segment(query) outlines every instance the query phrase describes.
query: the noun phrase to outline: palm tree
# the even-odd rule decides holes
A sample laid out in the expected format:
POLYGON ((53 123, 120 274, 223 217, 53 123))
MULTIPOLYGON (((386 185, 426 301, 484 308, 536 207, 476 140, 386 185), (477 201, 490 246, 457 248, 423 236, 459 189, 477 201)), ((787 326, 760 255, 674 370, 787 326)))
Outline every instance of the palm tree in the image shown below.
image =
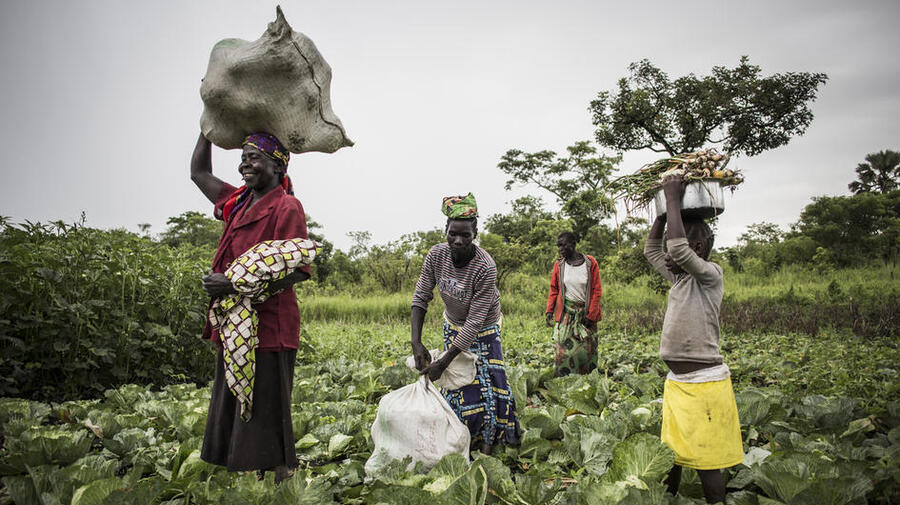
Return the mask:
POLYGON ((885 150, 875 153, 870 153, 865 157, 866 163, 861 163, 857 166, 856 171, 859 180, 848 184, 849 189, 856 194, 867 192, 875 192, 886 193, 900 188, 900 152, 889 150, 885 150))

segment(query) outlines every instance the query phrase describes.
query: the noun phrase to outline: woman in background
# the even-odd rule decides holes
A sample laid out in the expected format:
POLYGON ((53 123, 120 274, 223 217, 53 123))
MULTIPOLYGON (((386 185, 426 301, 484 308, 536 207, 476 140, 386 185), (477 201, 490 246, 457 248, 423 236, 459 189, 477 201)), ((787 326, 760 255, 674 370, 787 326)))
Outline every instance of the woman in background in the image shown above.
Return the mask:
POLYGON ((587 374, 597 367, 597 323, 602 317, 601 299, 602 289, 598 263, 592 256, 580 253, 574 249, 577 241, 574 233, 566 231, 559 234, 557 241, 559 260, 555 263, 551 276, 550 287, 545 316, 547 326, 554 326, 553 336, 557 351, 555 362, 555 376, 564 376, 572 373, 587 374))

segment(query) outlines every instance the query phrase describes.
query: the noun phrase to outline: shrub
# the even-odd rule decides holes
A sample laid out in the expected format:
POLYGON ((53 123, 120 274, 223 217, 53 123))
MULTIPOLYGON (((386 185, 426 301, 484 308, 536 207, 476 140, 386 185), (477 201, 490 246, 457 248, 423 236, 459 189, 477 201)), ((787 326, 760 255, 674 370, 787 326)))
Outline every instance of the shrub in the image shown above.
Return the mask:
POLYGON ((213 250, 186 242, 174 248, 123 230, 100 230, 64 223, 11 225, 0 221, 0 353, 0 394, 52 399, 91 396, 118 385, 128 383, 161 384, 185 380, 208 381, 213 363, 210 348, 198 338, 205 320, 207 296, 201 291, 200 278, 207 270, 213 250))

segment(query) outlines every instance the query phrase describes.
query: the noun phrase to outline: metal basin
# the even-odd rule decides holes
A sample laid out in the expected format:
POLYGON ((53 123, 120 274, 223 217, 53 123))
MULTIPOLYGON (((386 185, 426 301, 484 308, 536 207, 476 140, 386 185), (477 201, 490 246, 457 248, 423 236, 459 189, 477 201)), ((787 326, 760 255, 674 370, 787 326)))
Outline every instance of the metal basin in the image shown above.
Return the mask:
MULTIPOLYGON (((708 179, 699 181, 694 181, 687 185, 681 204, 681 216, 708 219, 724 213, 724 190, 717 179, 708 179)), ((666 214, 666 200, 663 190, 659 189, 654 199, 657 216, 666 214)))

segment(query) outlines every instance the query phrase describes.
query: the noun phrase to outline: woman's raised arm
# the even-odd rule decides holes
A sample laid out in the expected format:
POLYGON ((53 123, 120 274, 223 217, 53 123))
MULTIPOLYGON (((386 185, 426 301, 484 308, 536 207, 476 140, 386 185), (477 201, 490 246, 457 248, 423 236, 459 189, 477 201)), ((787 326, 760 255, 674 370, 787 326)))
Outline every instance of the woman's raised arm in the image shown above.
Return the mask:
POLYGON ((201 133, 199 137, 191 158, 191 179, 197 186, 210 202, 215 203, 225 183, 212 173, 211 154, 211 143, 201 133))

